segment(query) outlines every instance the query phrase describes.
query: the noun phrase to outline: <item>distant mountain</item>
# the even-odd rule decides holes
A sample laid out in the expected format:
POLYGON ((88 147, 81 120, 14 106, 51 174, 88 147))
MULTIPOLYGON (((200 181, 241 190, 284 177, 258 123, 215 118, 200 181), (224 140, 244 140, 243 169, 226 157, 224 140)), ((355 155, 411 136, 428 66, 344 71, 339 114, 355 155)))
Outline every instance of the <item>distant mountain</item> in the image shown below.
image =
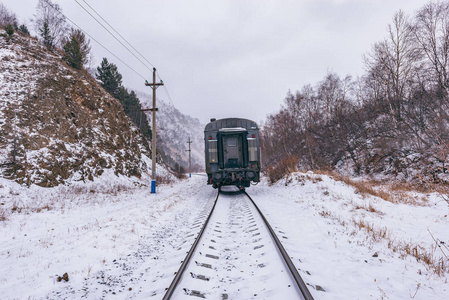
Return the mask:
POLYGON ((56 51, 51 53, 35 39, 17 32, 8 40, 4 31, 0 30, 0 175, 24 184, 36 184, 48 187, 65 183, 71 180, 89 180, 101 175, 107 169, 113 170, 115 174, 138 177, 150 167, 150 149, 148 143, 125 114, 119 101, 109 95, 87 71, 71 69, 61 59, 61 54, 56 51))
MULTIPOLYGON (((171 104, 157 98, 156 105, 158 109, 156 116, 157 148, 161 150, 164 161, 175 169, 179 163, 188 173, 188 142, 189 136, 191 141, 191 149, 192 171, 197 171, 204 170, 204 129, 205 125, 201 124, 199 120, 190 116, 184 114, 171 104)), ((142 92, 136 92, 144 108, 152 108, 152 96, 142 92)), ((152 112, 146 112, 150 125, 152 124, 152 112)))

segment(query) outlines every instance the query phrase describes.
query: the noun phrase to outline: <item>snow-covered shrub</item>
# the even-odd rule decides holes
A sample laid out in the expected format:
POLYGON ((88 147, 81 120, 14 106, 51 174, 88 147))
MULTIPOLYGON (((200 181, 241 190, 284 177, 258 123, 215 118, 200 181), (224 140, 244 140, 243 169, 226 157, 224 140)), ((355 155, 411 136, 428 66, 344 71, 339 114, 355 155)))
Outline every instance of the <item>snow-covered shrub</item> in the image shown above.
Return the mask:
POLYGON ((275 183, 286 175, 297 171, 298 158, 294 156, 290 156, 286 158, 281 160, 277 163, 273 164, 271 164, 266 168, 265 172, 269 179, 270 183, 275 183))

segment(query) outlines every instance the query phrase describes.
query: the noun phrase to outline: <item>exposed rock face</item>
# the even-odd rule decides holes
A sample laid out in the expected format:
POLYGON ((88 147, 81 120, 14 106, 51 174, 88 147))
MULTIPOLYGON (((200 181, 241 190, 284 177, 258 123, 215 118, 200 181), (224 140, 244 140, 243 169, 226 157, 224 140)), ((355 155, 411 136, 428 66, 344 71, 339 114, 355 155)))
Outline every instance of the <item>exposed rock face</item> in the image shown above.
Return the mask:
MULTIPOLYGON (((192 172, 199 171, 204 171, 204 129, 205 125, 200 123, 198 119, 185 115, 170 103, 158 100, 157 107, 158 107, 157 122, 157 148, 161 150, 164 161, 172 167, 176 164, 180 164, 188 173, 188 164, 189 154, 186 150, 189 146, 187 142, 190 137, 191 143, 191 154, 192 172)), ((150 95, 141 92, 137 93, 141 102, 146 107, 152 107, 152 99, 150 95)), ((150 123, 152 119, 151 112, 147 112, 147 117, 150 123)))
POLYGON ((144 161, 150 156, 148 144, 126 116, 120 103, 105 91, 88 72, 75 70, 67 66, 57 53, 51 53, 32 38, 15 34, 10 41, 0 35, 0 174, 21 183, 36 184, 49 187, 64 183, 67 179, 80 180, 88 180, 103 173, 105 168, 112 168, 116 174, 122 174, 128 176, 139 176, 147 167, 144 161))

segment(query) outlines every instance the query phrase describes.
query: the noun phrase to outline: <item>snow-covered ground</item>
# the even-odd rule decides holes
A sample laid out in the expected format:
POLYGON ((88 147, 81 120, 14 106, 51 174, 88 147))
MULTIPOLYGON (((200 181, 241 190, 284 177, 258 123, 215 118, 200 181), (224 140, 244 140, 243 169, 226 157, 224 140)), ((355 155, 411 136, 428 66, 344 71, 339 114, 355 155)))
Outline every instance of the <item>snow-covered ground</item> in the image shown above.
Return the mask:
MULTIPOLYGON (((442 277, 437 276, 416 258, 405 253, 406 245, 416 246, 418 254, 427 251, 433 254, 435 260, 443 256, 428 231, 449 245, 448 217, 449 207, 447 203, 435 195, 429 195, 428 201, 419 206, 391 203, 375 197, 364 197, 356 193, 354 188, 325 176, 297 173, 292 176, 293 180, 286 186, 285 181, 279 182, 274 186, 262 184, 248 190, 268 219, 283 238, 284 246, 298 268, 302 277, 311 287, 311 294, 318 299, 449 299, 449 288, 447 273, 442 277), (370 225, 373 230, 359 229, 360 221, 370 225), (316 291, 321 288, 326 291, 316 291)), ((449 260, 443 259, 447 268, 449 260)))
MULTIPOLYGON (((209 210, 217 191, 205 185, 205 176, 194 175, 190 179, 172 184, 159 186, 156 196, 149 193, 148 180, 130 180, 122 177, 104 176, 91 183, 45 189, 36 187, 25 188, 0 178, 0 299, 81 299, 145 299, 149 298, 160 299, 173 278, 173 273, 177 271, 198 230, 194 225, 204 220, 205 212, 209 210), (57 279, 68 273, 68 281, 57 279)), ((449 245, 448 204, 434 195, 428 195, 421 205, 394 204, 383 200, 354 193, 354 188, 325 176, 297 173, 286 187, 283 181, 271 187, 265 181, 247 190, 272 224, 316 299, 447 299, 449 294, 448 275, 438 276, 425 264, 404 251, 408 244, 412 254, 429 252, 435 260, 443 256, 430 234, 449 245)), ((236 233, 236 241, 243 236, 236 233)))

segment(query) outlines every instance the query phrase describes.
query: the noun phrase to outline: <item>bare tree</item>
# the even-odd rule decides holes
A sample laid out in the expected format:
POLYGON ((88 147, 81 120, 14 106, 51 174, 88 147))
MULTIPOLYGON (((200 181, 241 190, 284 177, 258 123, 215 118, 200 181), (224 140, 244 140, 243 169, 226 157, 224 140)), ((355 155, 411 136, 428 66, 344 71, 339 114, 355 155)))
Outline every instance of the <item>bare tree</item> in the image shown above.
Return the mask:
POLYGON ((342 81, 337 74, 333 73, 328 73, 323 81, 320 82, 317 89, 319 94, 317 96, 323 105, 323 109, 322 113, 325 115, 325 120, 329 120, 334 117, 340 114, 348 99, 349 94, 352 89, 352 81, 350 76, 345 77, 342 81))
POLYGON ((62 46, 63 41, 68 31, 68 27, 65 16, 62 13, 62 9, 58 4, 54 4, 49 0, 39 0, 36 10, 36 13, 33 20, 36 31, 40 33, 43 40, 46 46, 51 49, 57 46, 62 46))
POLYGON ((393 16, 393 24, 388 24, 388 38, 381 42, 375 44, 371 54, 365 58, 365 62, 368 68, 368 77, 377 98, 386 100, 390 109, 390 113, 395 117, 397 121, 401 120, 403 103, 410 95, 411 91, 410 86, 420 61, 419 52, 414 44, 412 28, 408 17, 400 10, 393 16))
POLYGON ((449 68, 449 2, 430 2, 417 12, 413 29, 415 39, 422 53, 427 57, 428 61, 427 67, 432 75, 432 79, 438 86, 440 91, 447 100, 449 89, 449 78, 448 74, 449 68))
POLYGON ((9 24, 10 25, 11 25, 16 29, 18 28, 18 24, 16 15, 8 9, 1 3, 0 4, 0 27, 4 27, 9 24))
POLYGON ((303 86, 299 95, 299 92, 296 97, 301 96, 303 100, 301 109, 304 115, 304 128, 308 127, 315 123, 319 122, 321 118, 316 118, 320 113, 320 104, 316 92, 310 84, 303 86))

